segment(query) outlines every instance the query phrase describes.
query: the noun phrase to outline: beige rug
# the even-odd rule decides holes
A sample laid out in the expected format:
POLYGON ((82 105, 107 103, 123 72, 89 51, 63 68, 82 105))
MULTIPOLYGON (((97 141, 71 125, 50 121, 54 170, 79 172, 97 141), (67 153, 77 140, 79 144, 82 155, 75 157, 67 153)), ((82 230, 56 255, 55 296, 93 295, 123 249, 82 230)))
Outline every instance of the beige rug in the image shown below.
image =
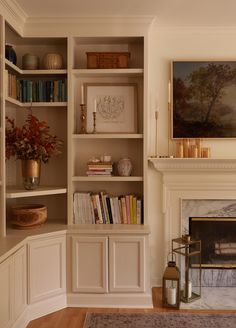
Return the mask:
POLYGON ((153 328, 236 328, 236 314, 195 314, 187 313, 189 314, 177 313, 153 313, 147 314, 137 313, 133 314, 123 313, 87 313, 84 325, 84 328, 153 328))

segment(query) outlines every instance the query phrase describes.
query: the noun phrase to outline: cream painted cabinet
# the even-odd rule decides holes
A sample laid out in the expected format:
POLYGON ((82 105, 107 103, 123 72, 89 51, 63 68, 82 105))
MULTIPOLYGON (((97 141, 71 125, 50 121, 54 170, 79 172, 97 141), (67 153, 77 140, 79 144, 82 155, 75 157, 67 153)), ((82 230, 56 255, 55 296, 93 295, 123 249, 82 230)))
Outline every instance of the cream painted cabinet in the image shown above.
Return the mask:
POLYGON ((11 284, 13 280, 12 269, 12 260, 13 259, 9 258, 4 261, 4 262, 0 264, 0 288, 1 292, 0 303, 0 327, 4 328, 9 327, 12 321, 13 313, 12 305, 13 295, 13 285, 11 284))
POLYGON ((29 262, 28 267, 29 271, 28 278, 28 289, 29 303, 33 303, 65 292, 66 286, 66 264, 65 262, 66 246, 65 236, 59 236, 53 237, 42 238, 35 240, 29 242, 28 249, 28 260, 29 262))
POLYGON ((72 286, 73 292, 90 293, 90 292, 99 293, 107 293, 108 291, 108 237, 83 237, 77 236, 72 238, 72 271, 73 279, 72 286))
POLYGON ((122 293, 145 292, 145 241, 147 237, 141 236, 76 236, 72 238, 72 265, 73 279, 72 288, 73 292, 90 293, 109 293, 118 292, 122 293))
POLYGON ((27 290, 26 289, 26 250, 25 246, 19 250, 0 264, 0 288, 1 292, 0 303, 0 327, 5 328, 10 327, 15 320, 19 317, 26 307, 27 303, 26 294, 27 290))
POLYGON ((145 237, 141 236, 126 236, 122 237, 120 236, 116 237, 111 236, 113 237, 109 237, 109 288, 110 292, 144 292, 145 284, 144 278, 145 264, 145 237))
POLYGON ((14 301, 13 305, 14 319, 17 319, 20 315, 26 308, 27 304, 27 267, 26 250, 26 246, 24 246, 18 251, 13 255, 13 267, 14 295, 14 301))

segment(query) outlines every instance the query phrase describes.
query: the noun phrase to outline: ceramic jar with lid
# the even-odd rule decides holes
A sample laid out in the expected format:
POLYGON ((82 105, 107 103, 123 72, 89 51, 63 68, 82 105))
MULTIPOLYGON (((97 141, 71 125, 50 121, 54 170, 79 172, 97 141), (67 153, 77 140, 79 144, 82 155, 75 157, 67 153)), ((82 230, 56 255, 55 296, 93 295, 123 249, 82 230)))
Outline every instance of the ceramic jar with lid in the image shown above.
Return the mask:
POLYGON ((58 53, 48 53, 44 55, 43 60, 43 65, 45 69, 61 69, 63 64, 63 60, 61 55, 58 53))
POLYGON ((22 68, 26 70, 34 70, 39 68, 39 57, 33 54, 32 54, 26 53, 28 54, 23 55, 22 60, 22 68))
POLYGON ((133 166, 130 158, 123 158, 119 159, 119 160, 117 164, 117 168, 118 174, 120 176, 130 176, 132 171, 133 166))

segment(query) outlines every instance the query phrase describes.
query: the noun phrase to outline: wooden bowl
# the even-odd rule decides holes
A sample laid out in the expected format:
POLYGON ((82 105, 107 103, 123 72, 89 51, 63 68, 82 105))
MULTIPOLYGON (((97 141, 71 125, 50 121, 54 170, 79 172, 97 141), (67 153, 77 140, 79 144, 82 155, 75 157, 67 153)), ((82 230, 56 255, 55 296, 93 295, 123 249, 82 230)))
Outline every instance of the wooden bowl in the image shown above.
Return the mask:
POLYGON ((20 229, 32 229, 40 226, 46 221, 47 217, 47 207, 41 204, 28 204, 26 205, 15 205, 11 207, 11 222, 14 226, 15 228, 20 229))

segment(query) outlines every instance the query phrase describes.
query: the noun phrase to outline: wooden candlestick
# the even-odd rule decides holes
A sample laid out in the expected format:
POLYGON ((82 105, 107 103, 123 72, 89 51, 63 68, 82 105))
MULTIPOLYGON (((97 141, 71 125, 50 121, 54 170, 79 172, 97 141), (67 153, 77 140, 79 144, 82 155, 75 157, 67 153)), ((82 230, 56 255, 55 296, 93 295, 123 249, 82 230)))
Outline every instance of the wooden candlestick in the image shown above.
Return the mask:
POLYGON ((93 133, 94 133, 98 132, 96 130, 96 113, 94 110, 93 115, 93 133))
POLYGON ((78 133, 82 134, 86 134, 87 133, 86 126, 86 120, 87 116, 86 109, 86 105, 84 104, 80 104, 81 110, 80 120, 81 122, 80 132, 78 133))

